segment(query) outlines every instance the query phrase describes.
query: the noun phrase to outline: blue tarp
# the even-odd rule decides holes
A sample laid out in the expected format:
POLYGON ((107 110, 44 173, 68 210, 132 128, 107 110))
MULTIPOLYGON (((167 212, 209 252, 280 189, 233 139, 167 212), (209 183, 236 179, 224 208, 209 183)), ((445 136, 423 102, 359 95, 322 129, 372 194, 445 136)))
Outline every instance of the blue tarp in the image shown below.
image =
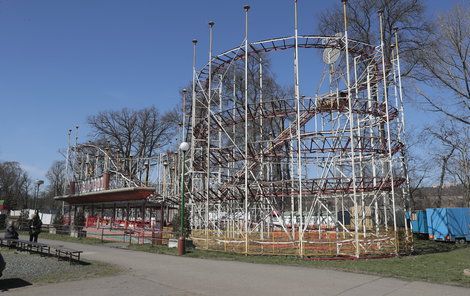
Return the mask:
POLYGON ((414 211, 411 213, 411 217, 409 217, 411 225, 412 231, 413 233, 418 234, 428 234, 428 228, 426 216, 426 211, 424 210, 416 210, 418 211, 414 211))
POLYGON ((425 210, 429 236, 435 240, 442 240, 455 241, 455 239, 465 238, 468 241, 470 241, 470 208, 430 208, 425 210))

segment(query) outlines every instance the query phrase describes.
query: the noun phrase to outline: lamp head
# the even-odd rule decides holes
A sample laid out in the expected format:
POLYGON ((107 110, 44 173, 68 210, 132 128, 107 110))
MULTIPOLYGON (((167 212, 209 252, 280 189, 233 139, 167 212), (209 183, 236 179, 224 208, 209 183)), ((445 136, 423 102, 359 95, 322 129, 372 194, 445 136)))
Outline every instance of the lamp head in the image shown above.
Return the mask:
POLYGON ((187 142, 182 142, 179 147, 180 150, 184 152, 188 151, 190 147, 189 143, 187 142))

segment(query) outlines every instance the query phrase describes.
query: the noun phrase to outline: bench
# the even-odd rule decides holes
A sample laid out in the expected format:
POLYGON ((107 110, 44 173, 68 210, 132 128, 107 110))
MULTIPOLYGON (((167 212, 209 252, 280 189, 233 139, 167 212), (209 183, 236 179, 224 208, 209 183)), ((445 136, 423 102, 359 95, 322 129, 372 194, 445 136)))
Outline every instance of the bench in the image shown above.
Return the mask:
POLYGON ((13 247, 17 247, 18 241, 18 239, 10 239, 0 238, 0 244, 1 246, 10 247, 10 248, 13 247))
POLYGON ((45 243, 32 242, 25 240, 17 240, 17 248, 21 249, 26 251, 39 253, 42 255, 50 255, 51 253, 51 249, 50 245, 44 244, 45 243))
POLYGON ((10 239, 0 238, 0 245, 7 247, 14 247, 19 250, 23 250, 26 251, 39 253, 43 255, 50 255, 50 250, 51 250, 50 246, 46 244, 17 239, 10 239))
POLYGON ((83 254, 83 251, 74 250, 74 249, 67 248, 60 246, 55 246, 54 248, 56 253, 56 257, 57 257, 59 261, 61 258, 65 258, 69 260, 70 264, 71 264, 74 262, 80 262, 80 257, 82 252, 83 254))
POLYGON ((14 239, 10 239, 0 238, 0 246, 10 247, 14 247, 18 250, 33 252, 48 256, 52 255, 51 250, 55 250, 55 255, 59 260, 64 258, 70 262, 71 265, 74 262, 80 262, 80 258, 82 251, 72 249, 61 246, 52 246, 47 244, 35 242, 31 242, 26 240, 14 239))

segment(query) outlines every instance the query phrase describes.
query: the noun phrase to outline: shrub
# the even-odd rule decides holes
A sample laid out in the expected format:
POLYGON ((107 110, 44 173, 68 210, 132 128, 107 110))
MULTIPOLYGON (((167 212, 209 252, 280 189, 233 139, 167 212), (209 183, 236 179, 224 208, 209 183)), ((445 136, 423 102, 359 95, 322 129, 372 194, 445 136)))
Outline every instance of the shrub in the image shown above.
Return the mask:
POLYGON ((84 227, 85 225, 85 215, 83 211, 78 211, 75 217, 74 218, 74 226, 79 227, 84 227))
MULTIPOLYGON (((185 237, 188 237, 190 233, 190 212, 187 210, 189 209, 185 209, 183 234, 184 234, 185 237)), ((179 235, 180 231, 180 212, 178 211, 179 212, 175 215, 174 216, 172 220, 173 232, 179 235)))
POLYGON ((57 213, 54 218, 53 221, 52 225, 56 227, 59 226, 63 226, 64 224, 64 218, 62 214, 63 213, 57 213))

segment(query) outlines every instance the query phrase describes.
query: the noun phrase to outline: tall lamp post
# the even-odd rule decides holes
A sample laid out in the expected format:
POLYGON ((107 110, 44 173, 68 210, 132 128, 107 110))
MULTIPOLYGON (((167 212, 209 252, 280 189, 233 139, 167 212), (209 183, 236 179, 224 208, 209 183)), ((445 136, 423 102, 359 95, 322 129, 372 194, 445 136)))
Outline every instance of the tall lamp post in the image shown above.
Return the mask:
POLYGON ((37 184, 35 198, 34 203, 34 207, 36 211, 38 210, 37 207, 37 201, 38 197, 39 189, 42 184, 44 184, 44 181, 39 179, 35 181, 36 186, 37 184))
POLYGON ((180 216, 180 236, 178 240, 178 255, 181 256, 185 254, 185 235, 184 231, 185 201, 184 178, 185 172, 185 165, 184 167, 186 151, 187 152, 189 150, 190 146, 188 142, 182 142, 179 147, 179 148, 182 153, 181 177, 181 193, 180 216))

